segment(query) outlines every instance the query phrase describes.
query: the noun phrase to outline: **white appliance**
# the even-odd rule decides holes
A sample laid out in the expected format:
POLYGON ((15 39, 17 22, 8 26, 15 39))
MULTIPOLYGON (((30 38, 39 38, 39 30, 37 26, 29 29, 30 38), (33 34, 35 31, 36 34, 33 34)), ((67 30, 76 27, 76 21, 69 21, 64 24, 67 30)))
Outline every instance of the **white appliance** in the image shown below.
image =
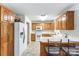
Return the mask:
POLYGON ((42 26, 36 26, 36 30, 42 30, 42 26))
POLYGON ((36 26, 36 34, 35 32, 36 37, 36 41, 40 42, 42 35, 42 26, 36 26))
POLYGON ((26 47, 25 38, 25 27, 23 23, 19 22, 15 22, 14 25, 14 55, 17 56, 21 56, 21 55, 24 51, 25 47, 26 49, 25 45, 26 47))

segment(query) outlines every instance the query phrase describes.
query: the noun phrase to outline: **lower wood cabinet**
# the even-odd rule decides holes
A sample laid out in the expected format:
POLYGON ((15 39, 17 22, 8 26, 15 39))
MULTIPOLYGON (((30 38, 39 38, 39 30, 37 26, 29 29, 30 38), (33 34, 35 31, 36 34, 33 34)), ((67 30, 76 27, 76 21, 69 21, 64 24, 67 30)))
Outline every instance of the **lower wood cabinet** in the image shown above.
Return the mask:
POLYGON ((35 36, 36 38, 35 34, 31 34, 31 41, 35 41, 36 40, 35 36))
POLYGON ((40 56, 47 56, 47 53, 45 49, 45 45, 46 46, 49 44, 46 42, 40 42, 40 56))

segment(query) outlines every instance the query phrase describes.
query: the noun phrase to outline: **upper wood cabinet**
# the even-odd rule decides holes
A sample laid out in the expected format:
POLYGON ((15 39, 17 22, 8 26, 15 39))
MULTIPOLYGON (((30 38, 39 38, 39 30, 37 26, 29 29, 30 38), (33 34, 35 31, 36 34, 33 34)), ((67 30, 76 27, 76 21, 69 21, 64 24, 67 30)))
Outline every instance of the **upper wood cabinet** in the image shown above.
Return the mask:
POLYGON ((43 31, 44 30, 52 30, 52 23, 44 23, 43 31))
POLYGON ((40 25, 38 24, 40 23, 32 23, 32 30, 36 30, 36 26, 40 25))
POLYGON ((62 15, 55 20, 56 31, 57 30, 74 30, 74 11, 68 11, 62 15))
POLYGON ((66 16, 66 30, 74 30, 74 11, 67 11, 66 16))
POLYGON ((14 13, 9 9, 3 6, 0 6, 0 17, 1 17, 0 21, 2 21, 6 22, 7 21, 13 23, 15 20, 16 14, 14 13))
POLYGON ((54 23, 52 22, 47 22, 45 23, 32 23, 32 30, 36 30, 36 26, 42 26, 42 30, 53 30, 54 28, 54 23))

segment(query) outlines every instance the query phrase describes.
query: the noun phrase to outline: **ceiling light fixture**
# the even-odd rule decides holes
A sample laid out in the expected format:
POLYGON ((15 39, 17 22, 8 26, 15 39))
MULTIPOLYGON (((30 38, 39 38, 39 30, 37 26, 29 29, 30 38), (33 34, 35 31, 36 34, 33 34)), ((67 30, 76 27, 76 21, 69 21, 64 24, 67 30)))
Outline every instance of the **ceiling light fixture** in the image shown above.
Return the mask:
POLYGON ((49 17, 47 15, 43 14, 40 16, 38 17, 43 21, 47 19, 49 17))

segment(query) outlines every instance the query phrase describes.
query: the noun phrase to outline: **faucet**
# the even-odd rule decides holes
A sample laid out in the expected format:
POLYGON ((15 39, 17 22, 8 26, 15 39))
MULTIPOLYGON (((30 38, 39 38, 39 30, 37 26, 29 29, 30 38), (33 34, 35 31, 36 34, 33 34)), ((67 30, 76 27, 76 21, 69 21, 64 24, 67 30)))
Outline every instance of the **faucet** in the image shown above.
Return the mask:
POLYGON ((68 38, 68 34, 66 32, 65 34, 65 38, 68 38))
POLYGON ((65 33, 65 38, 68 38, 68 35, 70 34, 65 33))

